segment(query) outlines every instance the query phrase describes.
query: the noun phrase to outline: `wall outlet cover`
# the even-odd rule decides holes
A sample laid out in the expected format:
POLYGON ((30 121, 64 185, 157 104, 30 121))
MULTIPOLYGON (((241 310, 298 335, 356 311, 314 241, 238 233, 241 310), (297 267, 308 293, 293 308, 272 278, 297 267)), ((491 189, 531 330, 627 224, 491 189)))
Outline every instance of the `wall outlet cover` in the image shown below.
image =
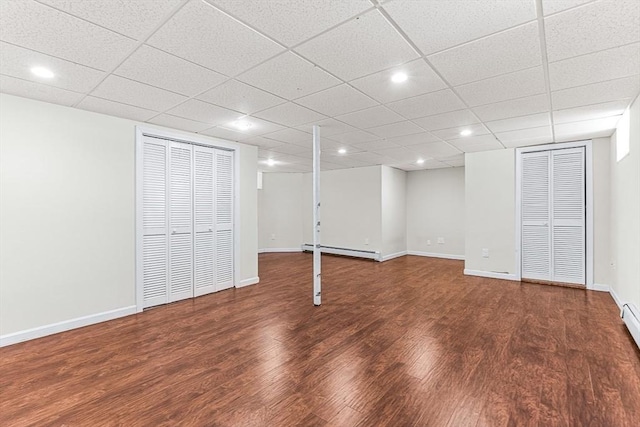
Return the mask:
POLYGON ((483 248, 482 251, 482 257, 485 258, 489 258, 489 249, 487 248, 483 248))
POLYGON ((437 242, 439 244, 444 244, 445 242, 445 241, 444 237, 438 237, 437 242))

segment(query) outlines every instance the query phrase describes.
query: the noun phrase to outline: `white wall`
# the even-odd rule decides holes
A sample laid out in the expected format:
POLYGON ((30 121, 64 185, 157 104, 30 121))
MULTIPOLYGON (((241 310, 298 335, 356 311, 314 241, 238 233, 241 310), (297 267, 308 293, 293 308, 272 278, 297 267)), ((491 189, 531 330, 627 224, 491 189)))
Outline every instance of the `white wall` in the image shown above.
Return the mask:
POLYGON ((406 224, 407 216, 407 172, 386 166, 381 166, 381 218, 382 240, 382 253, 383 259, 394 256, 398 256, 406 254, 407 246, 407 228, 406 224))
POLYGON ((470 270, 515 274, 516 259, 515 248, 515 154, 514 148, 465 154, 465 269, 470 270), (482 258, 482 248, 488 248, 489 258, 482 258))
POLYGON ((636 99, 631 107, 630 132, 630 153, 618 163, 616 153, 617 131, 612 139, 610 160, 611 168, 611 259, 613 265, 611 287, 622 303, 630 302, 640 309, 640 100, 636 99))
POLYGON ((416 253, 463 257, 465 253, 465 168, 459 167, 441 169, 412 171, 407 174, 407 247, 409 253, 416 253), (437 244, 438 237, 444 238, 444 244, 437 244))
MULTIPOLYGON (((303 173, 263 173, 263 189, 258 191, 258 205, 259 219, 258 223, 259 237, 259 248, 263 250, 275 248, 285 250, 300 250, 302 244, 303 222, 303 209, 311 209, 303 206, 303 173)), ((312 224, 305 224, 310 228, 312 224)))
MULTIPOLYGON (((135 194, 134 163, 136 122, 47 103, 1 94, 0 99, 0 290, 0 336, 135 305, 135 194)), ((241 231, 240 281, 257 277, 257 207, 256 184, 257 148, 240 144, 240 187, 241 231)))
POLYGON ((597 138, 592 140, 593 176, 593 200, 594 210, 593 214, 594 220, 594 284, 596 284, 608 286, 611 282, 611 267, 610 242, 611 238, 610 227, 611 195, 610 150, 610 138, 597 138))

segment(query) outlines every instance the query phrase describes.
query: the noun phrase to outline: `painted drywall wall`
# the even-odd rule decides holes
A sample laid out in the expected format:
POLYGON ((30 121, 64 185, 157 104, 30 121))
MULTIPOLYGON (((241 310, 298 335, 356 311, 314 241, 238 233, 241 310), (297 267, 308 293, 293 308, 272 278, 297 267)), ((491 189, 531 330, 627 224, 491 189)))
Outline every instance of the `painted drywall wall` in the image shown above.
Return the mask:
POLYGON ((610 234, 611 188, 610 155, 610 138, 597 138, 592 140, 593 178, 593 209, 594 257, 594 283, 596 284, 608 286, 611 281, 611 259, 610 250, 611 232, 610 234))
POLYGON ((452 168, 415 171, 408 172, 407 177, 407 249, 409 253, 433 254, 447 256, 464 257, 465 251, 465 168, 452 168), (444 238, 444 244, 438 244, 438 238, 444 238))
POLYGON ((302 244, 303 216, 302 210, 303 178, 303 173, 263 173, 263 187, 258 192, 258 211, 259 215, 258 226, 259 245, 260 250, 278 249, 285 250, 300 250, 302 244))
POLYGON ((618 129, 612 138, 610 155, 611 175, 611 258, 612 262, 611 281, 610 285, 622 303, 631 303, 640 309, 640 163, 640 100, 637 98, 630 107, 629 148, 629 154, 618 162, 616 155, 616 146, 618 135, 622 130, 618 129))
POLYGON ((514 148, 465 154, 465 269, 487 272, 515 274, 516 259, 515 248, 515 154, 514 148), (482 253, 483 249, 488 249, 489 257, 485 258, 482 253))
MULTIPOLYGON (((382 252, 381 193, 381 166, 376 166, 327 171, 323 171, 321 175, 321 240, 323 245, 352 249, 382 252)), ((303 175, 303 237, 304 243, 312 243, 312 184, 312 176, 309 172, 303 175)))
POLYGON ((407 248, 407 228, 406 224, 407 218, 407 172, 386 166, 381 166, 381 216, 382 238, 382 255, 384 259, 391 257, 405 255, 407 248))
MULTIPOLYGON (((0 94, 0 287, 0 336, 135 305, 135 196, 134 163, 136 122, 47 103, 0 94)), ((257 278, 257 192, 256 185, 257 147, 240 145, 240 280, 257 278)))

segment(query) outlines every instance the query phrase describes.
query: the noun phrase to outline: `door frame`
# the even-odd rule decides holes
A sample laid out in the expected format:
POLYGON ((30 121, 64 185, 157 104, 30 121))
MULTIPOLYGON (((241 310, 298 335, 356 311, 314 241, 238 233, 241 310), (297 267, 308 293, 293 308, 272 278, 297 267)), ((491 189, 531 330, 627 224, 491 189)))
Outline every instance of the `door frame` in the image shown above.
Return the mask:
POLYGON ((233 238, 234 250, 233 283, 234 287, 238 287, 240 254, 240 165, 239 144, 213 137, 204 136, 182 131, 168 129, 151 125, 135 125, 135 280, 136 312, 143 312, 143 276, 142 263, 143 255, 142 251, 143 229, 143 159, 142 154, 144 137, 146 136, 195 145, 199 145, 234 152, 234 195, 233 238))
POLYGON ((516 280, 521 281, 522 277, 522 214, 521 210, 522 196, 521 192, 522 178, 522 154, 526 153, 585 147, 585 195, 586 209, 585 226, 586 240, 585 279, 586 289, 594 289, 594 264, 593 255, 594 251, 593 240, 593 170, 592 147, 592 140, 583 140, 581 141, 549 144, 517 148, 516 153, 515 189, 516 193, 515 202, 515 222, 516 226, 515 237, 516 266, 515 271, 516 280))

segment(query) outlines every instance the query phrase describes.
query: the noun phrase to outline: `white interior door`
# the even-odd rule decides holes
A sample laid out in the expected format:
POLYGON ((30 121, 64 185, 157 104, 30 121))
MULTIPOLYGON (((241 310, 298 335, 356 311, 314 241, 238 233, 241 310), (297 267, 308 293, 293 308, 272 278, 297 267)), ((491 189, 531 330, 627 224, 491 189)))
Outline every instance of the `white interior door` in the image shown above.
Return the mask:
POLYGON ((216 232, 215 239, 215 265, 216 291, 233 287, 234 271, 233 272, 234 258, 233 222, 234 214, 233 206, 234 204, 234 167, 233 151, 215 150, 215 228, 216 232))
POLYGON ((192 222, 193 212, 192 187, 192 145, 176 142, 170 142, 170 159, 169 208, 170 212, 169 223, 170 236, 169 253, 169 302, 190 298, 194 296, 193 287, 193 226, 192 222))
POLYGON ((215 281, 214 242, 215 231, 214 210, 214 178, 215 174, 214 167, 214 149, 206 147, 194 146, 194 211, 195 235, 194 254, 195 258, 194 273, 194 292, 196 297, 216 291, 215 281))
POLYGON ((585 153, 584 147, 528 153, 522 155, 521 199, 522 223, 522 278, 585 285, 586 279, 586 237, 585 153))
POLYGON ((143 169, 142 200, 142 266, 142 308, 168 303, 168 241, 167 228, 168 224, 167 205, 167 198, 168 145, 166 140, 144 136, 142 144, 142 165, 143 169))

